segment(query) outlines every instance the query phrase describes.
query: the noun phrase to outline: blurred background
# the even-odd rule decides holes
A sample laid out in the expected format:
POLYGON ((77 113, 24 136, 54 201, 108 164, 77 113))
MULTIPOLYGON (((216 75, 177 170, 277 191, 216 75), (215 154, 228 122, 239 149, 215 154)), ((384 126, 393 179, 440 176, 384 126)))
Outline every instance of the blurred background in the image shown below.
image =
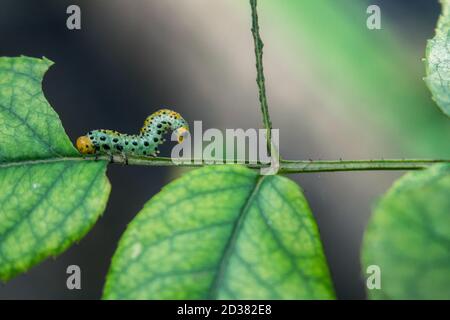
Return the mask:
MULTIPOLYGON (((45 56, 55 62, 44 79, 44 93, 59 115, 69 136, 73 139, 91 129, 106 128, 132 133, 139 129, 145 117, 163 105, 172 107, 190 121, 203 120, 203 128, 262 128, 255 79, 253 42, 250 31, 250 7, 246 0, 150 0, 44 1, 0 0, 0 56, 45 56), (82 29, 73 31, 66 29, 66 8, 71 4, 80 5, 82 14, 82 29)), ((259 0, 261 34, 265 43, 264 59, 269 103, 274 128, 280 128, 281 156, 291 159, 449 158, 450 123, 435 106, 423 81, 426 39, 432 38, 440 8, 437 0, 282 0, 259 0), (382 14, 382 30, 368 30, 366 26, 368 4, 379 4, 382 14)), ((112 254, 123 231, 145 202, 166 183, 182 173, 179 169, 112 166, 108 170, 112 191, 106 211, 92 230, 84 239, 57 258, 48 260, 0 287, 0 299, 97 299, 101 297, 102 288, 112 254), (66 288, 66 267, 72 264, 80 265, 82 272, 82 289, 70 291, 66 288)), ((318 223, 338 297, 342 299, 365 299, 364 276, 360 269, 359 253, 363 232, 373 204, 402 172, 361 172, 292 175, 304 190, 318 223)))

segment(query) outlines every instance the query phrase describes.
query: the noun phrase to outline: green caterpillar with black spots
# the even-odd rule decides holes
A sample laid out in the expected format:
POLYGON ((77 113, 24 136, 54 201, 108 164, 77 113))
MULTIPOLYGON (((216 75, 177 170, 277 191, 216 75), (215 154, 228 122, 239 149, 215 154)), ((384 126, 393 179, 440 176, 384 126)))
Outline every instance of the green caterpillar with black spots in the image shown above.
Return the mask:
POLYGON ((123 134, 113 130, 105 130, 103 129, 90 131, 85 135, 78 138, 75 145, 81 154, 109 155, 113 160, 113 155, 117 154, 123 156, 127 163, 128 156, 151 156, 155 157, 159 153, 158 146, 164 142, 163 136, 170 130, 175 132, 178 143, 181 143, 186 135, 189 131, 189 127, 185 119, 178 113, 169 109, 161 109, 147 117, 138 135, 123 134))

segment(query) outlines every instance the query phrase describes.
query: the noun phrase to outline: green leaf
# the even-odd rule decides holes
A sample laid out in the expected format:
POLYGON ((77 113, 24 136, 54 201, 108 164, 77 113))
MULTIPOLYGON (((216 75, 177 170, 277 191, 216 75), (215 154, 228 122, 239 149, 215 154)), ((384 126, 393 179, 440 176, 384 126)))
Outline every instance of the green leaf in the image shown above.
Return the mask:
POLYGON ((409 173, 395 183, 378 204, 375 209, 365 235, 362 252, 363 274, 366 274, 367 267, 371 265, 379 265, 381 272, 381 289, 368 290, 369 297, 373 299, 450 299, 450 170, 450 165, 436 165, 425 171, 409 173))
POLYGON ((72 145, 63 128, 58 116, 45 99, 42 90, 42 78, 52 62, 46 59, 21 58, 0 58, 0 280, 7 280, 19 273, 26 271, 32 266, 49 256, 59 254, 71 244, 80 239, 91 227, 105 208, 110 189, 109 183, 105 175, 106 162, 84 161, 72 145))
POLYGON ((112 261, 104 291, 104 299, 329 299, 334 298, 332 285, 317 228, 308 205, 299 187, 289 179, 278 176, 260 176, 255 172, 243 167, 230 165, 217 167, 213 166, 195 170, 167 185, 146 204, 124 233, 112 261))
POLYGON ((16 58, 10 58, 2 57, 0 63, 0 163, 24 160, 48 159, 52 157, 73 156, 79 155, 64 130, 57 114, 51 107, 44 96, 41 87, 44 74, 53 63, 49 60, 24 57, 16 58))
POLYGON ((447 116, 450 116, 450 0, 441 0, 443 11, 438 23, 435 37, 429 41, 427 46, 426 61, 427 74, 426 81, 433 95, 433 98, 442 110, 447 116))

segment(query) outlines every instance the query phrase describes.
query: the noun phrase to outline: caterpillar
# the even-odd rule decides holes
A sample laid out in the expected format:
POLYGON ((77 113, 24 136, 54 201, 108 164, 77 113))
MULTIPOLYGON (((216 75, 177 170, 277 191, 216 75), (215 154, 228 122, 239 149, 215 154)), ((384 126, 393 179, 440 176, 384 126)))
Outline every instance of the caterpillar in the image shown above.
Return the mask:
POLYGON ((135 135, 119 133, 118 131, 101 129, 89 131, 86 135, 78 137, 76 141, 76 146, 79 152, 84 155, 91 154, 99 155, 103 154, 111 156, 111 162, 114 154, 122 155, 127 163, 129 156, 157 156, 159 153, 158 146, 164 142, 163 136, 170 130, 175 132, 178 143, 182 142, 185 136, 189 131, 189 126, 183 117, 178 113, 169 109, 162 109, 155 112, 146 118, 139 134, 135 135))

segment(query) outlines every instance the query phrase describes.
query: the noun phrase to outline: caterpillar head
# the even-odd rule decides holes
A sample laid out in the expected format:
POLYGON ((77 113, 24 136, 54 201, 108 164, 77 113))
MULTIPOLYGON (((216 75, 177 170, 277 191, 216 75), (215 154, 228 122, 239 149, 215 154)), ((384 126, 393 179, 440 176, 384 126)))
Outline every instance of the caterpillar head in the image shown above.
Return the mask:
POLYGON ((182 143, 183 142, 185 137, 189 134, 189 131, 187 126, 183 126, 177 129, 176 128, 175 134, 177 138, 178 143, 182 143))
POLYGON ((83 154, 91 154, 95 153, 95 148, 91 140, 88 136, 81 136, 77 139, 76 143, 76 146, 80 153, 83 154))

